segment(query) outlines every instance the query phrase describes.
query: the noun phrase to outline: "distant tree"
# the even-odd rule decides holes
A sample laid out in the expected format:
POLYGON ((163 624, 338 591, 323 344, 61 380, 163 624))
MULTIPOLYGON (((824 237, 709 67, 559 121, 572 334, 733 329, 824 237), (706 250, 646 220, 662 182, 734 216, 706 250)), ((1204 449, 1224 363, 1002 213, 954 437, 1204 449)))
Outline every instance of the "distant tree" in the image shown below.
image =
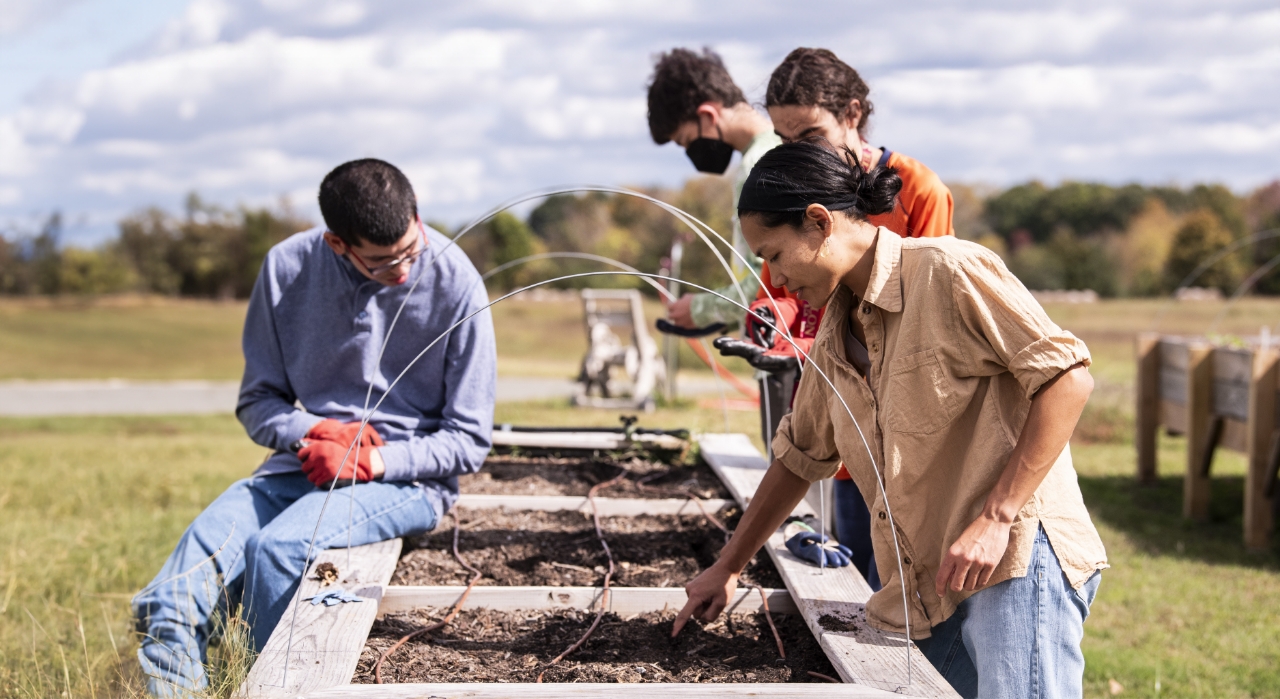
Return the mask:
MULTIPOLYGON (((488 234, 491 263, 494 268, 544 251, 543 246, 526 223, 511 213, 503 211, 487 223, 485 227, 488 234)), ((533 262, 528 262, 500 273, 491 279, 489 283, 500 289, 509 290, 528 284, 537 279, 543 266, 533 262)))
MULTIPOLYGON (((1233 235, 1210 209, 1199 209, 1189 215, 1175 234, 1169 256, 1165 265, 1165 288, 1171 291, 1199 266, 1233 243, 1233 235)), ((1190 282, 1194 286, 1217 288, 1228 294, 1233 293, 1246 272, 1240 255, 1227 255, 1190 282)))
POLYGON ((1063 226, 1045 243, 1024 248, 1015 253, 1009 263, 1010 270, 1030 289, 1045 290, 1078 290, 1091 289, 1103 296, 1115 296, 1117 272, 1115 263, 1101 240, 1080 238, 1063 226))
POLYGON ((63 249, 59 257, 58 284, 58 294, 92 295, 116 293, 133 289, 136 284, 136 275, 126 261, 111 248, 105 246, 101 249, 91 250, 74 247, 63 249))

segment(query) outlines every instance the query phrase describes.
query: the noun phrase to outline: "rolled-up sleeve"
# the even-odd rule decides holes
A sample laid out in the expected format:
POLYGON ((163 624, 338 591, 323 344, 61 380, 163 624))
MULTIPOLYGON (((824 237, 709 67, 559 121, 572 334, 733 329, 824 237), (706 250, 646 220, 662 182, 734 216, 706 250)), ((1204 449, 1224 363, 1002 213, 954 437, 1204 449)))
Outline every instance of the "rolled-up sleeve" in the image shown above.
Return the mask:
POLYGON ((783 417, 772 443, 774 457, 794 474, 810 482, 832 477, 838 470, 840 459, 828 406, 829 389, 818 372, 811 369, 806 371, 799 385, 793 405, 793 412, 783 417))
POLYGON ((1076 364, 1091 365, 1091 357, 1084 342, 1052 321, 1031 294, 992 252, 967 259, 952 266, 952 297, 961 323, 975 342, 967 349, 965 359, 975 375, 990 375, 1008 369, 1029 399, 1047 382, 1076 364))

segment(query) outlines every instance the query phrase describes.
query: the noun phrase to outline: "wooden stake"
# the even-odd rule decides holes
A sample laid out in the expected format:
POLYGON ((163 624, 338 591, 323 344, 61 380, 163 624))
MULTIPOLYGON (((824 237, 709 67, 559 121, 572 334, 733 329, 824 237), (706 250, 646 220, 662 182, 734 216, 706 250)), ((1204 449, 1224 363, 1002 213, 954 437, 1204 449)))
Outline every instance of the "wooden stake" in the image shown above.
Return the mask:
POLYGON ((1211 482, 1202 464, 1205 457, 1212 458, 1209 443, 1211 435, 1212 407, 1213 349, 1208 343, 1194 342, 1186 346, 1187 358, 1187 379, 1186 424, 1187 446, 1184 492, 1183 515, 1188 518, 1200 521, 1208 519, 1211 491, 1211 482))
POLYGON ((1152 484, 1157 480, 1157 434, 1160 424, 1160 394, 1159 390, 1160 352, 1159 335, 1145 332, 1137 337, 1137 372, 1136 441, 1138 450, 1137 477, 1140 483, 1152 484))
POLYGON ((1248 430, 1246 438, 1248 463, 1244 492, 1244 542, 1249 551, 1267 550, 1272 523, 1273 503, 1267 492, 1267 478, 1271 475, 1273 435, 1276 431, 1277 386, 1280 372, 1280 352, 1270 348, 1256 350, 1253 359, 1253 371, 1248 400, 1249 410, 1248 430))

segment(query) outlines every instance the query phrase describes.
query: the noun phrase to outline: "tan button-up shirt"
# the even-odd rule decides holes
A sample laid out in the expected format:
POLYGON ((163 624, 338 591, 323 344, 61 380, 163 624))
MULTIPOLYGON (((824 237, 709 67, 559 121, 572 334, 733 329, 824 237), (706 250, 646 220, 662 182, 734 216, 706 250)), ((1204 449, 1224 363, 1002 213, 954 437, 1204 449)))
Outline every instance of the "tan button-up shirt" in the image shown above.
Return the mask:
MULTIPOLYGON (((896 527, 914 638, 929 637, 930 627, 947 619, 969 592, 936 596, 934 582, 947 549, 979 514, 988 495, 1005 468, 1028 415, 1032 397, 1043 384, 1077 363, 1091 362, 1085 343, 1057 326, 996 255, 979 245, 952 238, 903 239, 881 226, 869 283, 861 303, 843 285, 832 295, 796 395, 793 412, 783 419, 772 447, 778 461, 809 482, 833 476, 842 460, 869 504, 877 566, 884 585, 867 603, 868 620, 883 630, 904 631, 901 576, 877 471, 882 477, 896 527), (851 312, 856 312, 864 330, 871 366, 865 381, 847 361, 843 339, 851 312), (815 367, 827 375, 858 421, 874 462, 843 404, 815 367)), ((1107 567, 1105 551, 1084 504, 1067 447, 1012 525, 1010 544, 988 585, 1026 575, 1038 526, 1043 526, 1070 584, 1078 589, 1095 571, 1107 567)))

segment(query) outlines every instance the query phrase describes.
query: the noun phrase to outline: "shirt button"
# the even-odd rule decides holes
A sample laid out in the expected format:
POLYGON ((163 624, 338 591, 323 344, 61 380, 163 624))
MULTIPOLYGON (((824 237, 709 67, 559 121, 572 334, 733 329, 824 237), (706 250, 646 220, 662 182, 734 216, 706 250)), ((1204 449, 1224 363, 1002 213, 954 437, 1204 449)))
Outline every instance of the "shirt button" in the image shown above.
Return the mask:
POLYGON ((863 305, 861 310, 863 314, 869 314, 870 312, 870 306, 868 305, 863 305))
POLYGON ((908 557, 904 557, 904 564, 910 566, 911 564, 911 559, 908 557))
POLYGON ((883 512, 879 512, 878 515, 879 519, 883 520, 886 519, 886 514, 883 512))

